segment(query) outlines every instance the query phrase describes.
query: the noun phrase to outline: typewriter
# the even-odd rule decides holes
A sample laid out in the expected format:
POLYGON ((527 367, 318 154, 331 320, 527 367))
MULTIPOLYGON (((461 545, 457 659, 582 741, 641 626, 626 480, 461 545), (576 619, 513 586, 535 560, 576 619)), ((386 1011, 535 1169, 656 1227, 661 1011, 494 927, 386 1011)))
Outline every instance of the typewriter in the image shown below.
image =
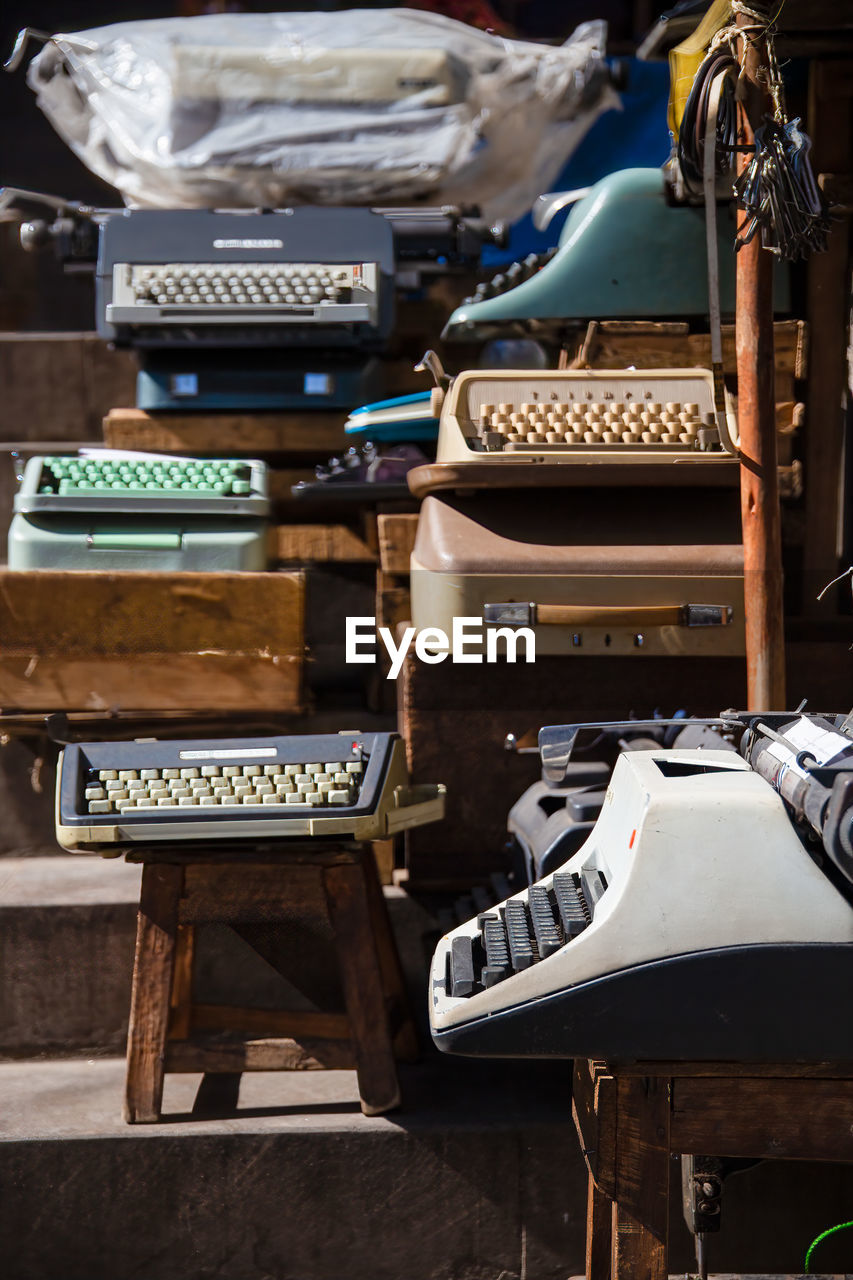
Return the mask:
POLYGON ((269 509, 266 465, 261 461, 237 459, 190 459, 111 451, 67 456, 37 456, 27 461, 20 489, 14 499, 14 513, 8 536, 8 562, 10 569, 143 569, 149 571, 263 570, 266 566, 267 517, 269 509))
POLYGON ((371 441, 395 443, 417 441, 436 441, 440 422, 433 413, 430 392, 419 392, 412 394, 388 399, 364 405, 352 410, 345 424, 345 434, 361 436, 371 441))
POLYGON ((87 743, 68 745, 59 756, 56 793, 56 836, 63 848, 77 852, 119 853, 129 845, 328 839, 359 842, 388 837, 404 829, 440 819, 444 812, 444 786, 436 784, 409 785, 403 742, 396 733, 347 733, 259 738, 87 743))
MULTIPOLYGON (((558 869, 441 939, 429 977, 432 1038, 445 1051, 488 1056, 581 1057, 638 1060, 826 1061, 850 1059, 853 1042, 853 718, 727 715, 726 727, 743 732, 740 750, 688 749, 633 751, 619 756, 595 827, 581 848, 558 869)), ((565 768, 579 726, 544 729, 539 737, 546 774, 556 781, 565 768)))
MULTIPOLYGON (((532 256, 502 269, 452 313, 441 336, 446 340, 470 341, 526 335, 559 345, 567 330, 594 319, 661 319, 706 317, 709 313, 705 219, 703 208, 674 202, 661 169, 635 168, 614 172, 579 194, 562 229, 554 252, 532 256)), ((722 314, 734 314, 734 259, 731 248, 737 230, 733 209, 728 206, 717 211, 722 314)), ((774 285, 774 306, 782 313, 790 307, 789 277, 785 269, 777 269, 774 285)))

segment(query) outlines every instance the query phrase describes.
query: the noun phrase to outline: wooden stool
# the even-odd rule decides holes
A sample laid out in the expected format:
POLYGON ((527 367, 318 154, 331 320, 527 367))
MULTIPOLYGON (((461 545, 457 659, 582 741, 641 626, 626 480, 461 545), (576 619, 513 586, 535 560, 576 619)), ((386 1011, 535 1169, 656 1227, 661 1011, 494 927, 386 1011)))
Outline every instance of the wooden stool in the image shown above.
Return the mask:
POLYGON ((394 1057, 409 1061, 417 1057, 417 1039, 407 1002, 399 960, 370 846, 326 847, 319 852, 290 844, 252 849, 252 854, 214 851, 192 857, 181 847, 133 849, 127 858, 143 863, 128 1041, 125 1119, 130 1123, 159 1121, 165 1072, 227 1072, 355 1067, 363 1112, 369 1115, 385 1113, 401 1101, 394 1057), (269 927, 291 919, 294 908, 331 932, 346 1012, 279 1012, 193 1004, 192 983, 195 925, 226 922, 280 973, 300 986, 299 964, 285 963, 269 927))
POLYGON ((577 1060, 573 1071, 573 1116, 589 1172, 586 1254, 586 1280, 667 1280, 669 1188, 671 1154, 743 1156, 844 1162, 853 1161, 853 1064, 817 1064, 752 1065, 729 1063, 645 1063, 622 1065, 577 1060))

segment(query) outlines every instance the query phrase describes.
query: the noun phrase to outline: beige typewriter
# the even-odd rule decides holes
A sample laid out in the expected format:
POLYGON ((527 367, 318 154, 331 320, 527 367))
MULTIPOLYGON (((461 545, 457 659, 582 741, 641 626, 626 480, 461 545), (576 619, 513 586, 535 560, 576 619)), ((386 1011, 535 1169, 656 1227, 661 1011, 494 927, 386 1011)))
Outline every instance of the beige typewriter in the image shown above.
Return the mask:
POLYGON ((523 474, 532 465, 567 464, 581 469, 630 463, 631 484, 637 482, 636 465, 671 469, 670 483, 733 483, 736 478, 737 432, 732 404, 728 400, 725 413, 715 411, 713 376, 709 370, 691 368, 642 370, 469 370, 433 390, 433 405, 440 418, 436 466, 416 470, 412 486, 418 496, 438 488, 457 487, 463 483, 511 486, 536 483, 571 484, 570 474, 523 474))

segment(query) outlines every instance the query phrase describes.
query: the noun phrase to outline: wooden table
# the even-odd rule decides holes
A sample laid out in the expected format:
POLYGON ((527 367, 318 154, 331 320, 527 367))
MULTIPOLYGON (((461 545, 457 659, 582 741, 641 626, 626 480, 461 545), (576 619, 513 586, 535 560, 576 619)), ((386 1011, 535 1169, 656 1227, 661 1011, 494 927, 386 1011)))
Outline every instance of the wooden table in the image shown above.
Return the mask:
POLYGON ((127 857, 143 864, 129 1027, 125 1119, 130 1123, 160 1120, 165 1072, 221 1072, 356 1068, 362 1112, 380 1115, 401 1101, 394 1058, 413 1060, 418 1054, 417 1039, 405 992, 400 963, 370 845, 300 846, 289 843, 251 849, 187 853, 186 848, 134 848, 127 857), (287 948, 286 930, 326 934, 337 968, 345 1008, 279 1012, 194 1003, 192 989, 195 927, 211 923, 226 923, 300 990, 311 991, 310 974, 301 943, 287 948))
POLYGON ((671 1156, 679 1154, 853 1162, 853 1064, 636 1063, 619 1065, 598 1061, 576 1060, 573 1077, 573 1116, 589 1174, 586 1255, 586 1280, 665 1280, 668 1275, 668 1223, 671 1156))

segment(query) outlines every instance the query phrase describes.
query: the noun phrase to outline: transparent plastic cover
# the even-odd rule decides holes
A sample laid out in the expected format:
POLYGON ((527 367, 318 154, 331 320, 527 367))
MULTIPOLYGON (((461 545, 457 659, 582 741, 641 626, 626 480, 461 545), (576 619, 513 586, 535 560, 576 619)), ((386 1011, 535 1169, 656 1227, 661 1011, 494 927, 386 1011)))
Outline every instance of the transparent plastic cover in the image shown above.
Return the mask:
POLYGON ((597 115, 618 103, 603 60, 606 23, 583 23, 563 45, 555 47, 495 37, 434 13, 391 9, 325 13, 229 14, 120 23, 76 33, 54 35, 28 68, 28 82, 55 129, 92 171, 117 188, 129 206, 163 208, 286 206, 296 204, 367 205, 405 203, 478 204, 488 218, 515 219, 550 185, 597 115))

